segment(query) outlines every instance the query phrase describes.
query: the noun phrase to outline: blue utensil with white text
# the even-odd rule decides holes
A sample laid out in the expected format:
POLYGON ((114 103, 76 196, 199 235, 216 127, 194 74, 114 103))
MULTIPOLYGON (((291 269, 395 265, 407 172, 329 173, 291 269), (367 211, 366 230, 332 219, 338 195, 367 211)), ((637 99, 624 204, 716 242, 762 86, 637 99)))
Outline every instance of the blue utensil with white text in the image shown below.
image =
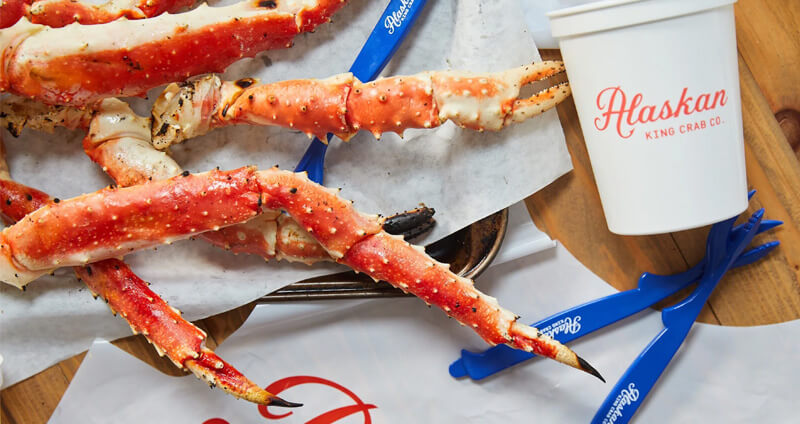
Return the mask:
POLYGON ((689 297, 677 304, 662 311, 662 321, 665 327, 640 354, 622 376, 607 397, 592 420, 593 424, 612 422, 622 424, 629 422, 682 344, 709 297, 717 284, 757 233, 765 210, 761 209, 750 218, 742 231, 728 239, 729 231, 736 217, 714 225, 708 238, 707 249, 707 259, 703 277, 698 286, 689 297))
MULTIPOLYGON (((349 71, 362 82, 371 81, 378 76, 409 32, 424 6, 427 0, 391 0, 387 6, 349 71)), ((297 172, 307 171, 309 179, 321 184, 324 176, 324 160, 328 145, 315 137, 306 151, 295 170, 297 172)), ((328 142, 332 139, 333 134, 329 133, 326 138, 328 142)))
MULTIPOLYGON (((689 286, 702 276, 706 260, 704 259, 689 270, 678 274, 667 276, 645 273, 640 277, 637 288, 603 297, 569 309, 546 318, 531 325, 562 343, 567 343, 641 311, 689 286)), ((467 376, 475 380, 482 379, 537 356, 535 354, 515 349, 505 345, 499 345, 482 352, 473 352, 462 350, 461 357, 450 365, 449 370, 451 376, 458 378, 467 376)), ((779 245, 778 241, 772 241, 742 253, 733 263, 732 268, 750 264, 760 259, 779 245)), ((760 233, 779 226, 782 221, 764 220, 757 231, 760 233)), ((738 226, 730 232, 734 237, 742 231, 743 226, 738 226)))

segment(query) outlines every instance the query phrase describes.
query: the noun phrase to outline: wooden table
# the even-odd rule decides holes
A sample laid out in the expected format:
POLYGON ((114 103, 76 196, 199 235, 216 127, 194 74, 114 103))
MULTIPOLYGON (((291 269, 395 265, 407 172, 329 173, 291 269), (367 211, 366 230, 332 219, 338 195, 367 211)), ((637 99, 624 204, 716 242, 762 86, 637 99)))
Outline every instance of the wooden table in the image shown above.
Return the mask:
MULTIPOLYGON (((768 0, 740 0, 736 5, 736 17, 748 179, 750 186, 759 190, 750 208, 766 207, 768 218, 786 221, 781 229, 761 236, 756 240, 777 239, 782 242, 780 249, 758 265, 732 271, 711 297, 700 319, 705 322, 727 325, 750 325, 780 322, 800 318, 800 160, 800 19, 800 1, 768 0)), ((535 223, 552 237, 558 240, 588 267, 617 289, 632 289, 640 272, 674 273, 684 270, 702 257, 707 228, 656 236, 623 237, 612 234, 607 230, 573 102, 567 101, 558 108, 575 170, 526 200, 535 223)), ((0 423, 43 423, 49 418, 85 356, 81 354, 59 363, 24 381, 0 392, 0 423)), ((214 347, 241 325, 254 306, 247 305, 230 312, 203 320, 198 324, 209 332, 209 347, 214 347)), ((181 375, 180 371, 165 359, 158 357, 141 336, 132 336, 114 343, 169 375, 181 375)), ((558 57, 558 51, 542 51, 544 58, 558 57)))

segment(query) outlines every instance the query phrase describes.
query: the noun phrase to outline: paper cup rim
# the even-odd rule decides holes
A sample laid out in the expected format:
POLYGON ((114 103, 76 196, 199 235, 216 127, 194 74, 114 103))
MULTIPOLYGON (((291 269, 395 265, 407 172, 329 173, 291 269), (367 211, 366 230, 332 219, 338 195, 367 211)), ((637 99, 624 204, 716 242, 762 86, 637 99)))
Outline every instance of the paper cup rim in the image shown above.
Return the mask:
POLYGON ((551 11, 547 15, 550 20, 551 31, 554 38, 564 38, 584 34, 603 31, 686 15, 732 4, 738 0, 605 0, 597 2, 551 11))

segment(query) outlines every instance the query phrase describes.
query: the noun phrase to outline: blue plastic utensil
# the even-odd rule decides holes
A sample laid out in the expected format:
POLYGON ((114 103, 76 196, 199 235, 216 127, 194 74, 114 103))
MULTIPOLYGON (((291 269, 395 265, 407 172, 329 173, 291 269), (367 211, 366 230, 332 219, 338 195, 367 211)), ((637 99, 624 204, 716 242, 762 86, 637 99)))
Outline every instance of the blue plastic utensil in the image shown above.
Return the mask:
MULTIPOLYGON (((687 287, 701 278, 708 258, 704 259, 686 272, 668 276, 646 273, 640 276, 637 288, 597 299, 553 315, 532 325, 562 343, 567 343, 643 310, 657 302, 687 287)), ((521 362, 534 358, 534 354, 511 348, 506 345, 499 345, 482 352, 473 352, 462 350, 461 357, 450 365, 449 370, 451 376, 458 378, 467 376, 475 380, 480 380, 521 362)), ((748 250, 737 257, 732 267, 744 266, 759 260, 779 245, 776 240, 748 250)), ((758 228, 758 234, 781 225, 782 221, 764 220, 758 228)), ((743 226, 738 226, 731 231, 731 237, 734 238, 743 232, 743 226)))
MULTIPOLYGON (((362 82, 371 81, 378 76, 395 52, 412 27, 424 6, 427 0, 391 0, 387 6, 349 71, 362 82)), ((315 137, 294 171, 298 172, 307 171, 309 179, 321 184, 324 177, 324 159, 327 148, 327 144, 315 137)), ((326 138, 329 143, 332 138, 333 134, 329 133, 326 138)))
POLYGON ((707 246, 707 261, 702 280, 690 296, 683 301, 662 311, 662 321, 665 328, 655 337, 630 366, 611 391, 593 418, 592 423, 612 422, 623 424, 630 420, 643 402, 649 392, 684 341, 707 300, 718 283, 745 247, 753 238, 757 232, 764 213, 762 208, 752 216, 741 232, 732 238, 726 246, 727 236, 735 218, 713 225, 707 246))

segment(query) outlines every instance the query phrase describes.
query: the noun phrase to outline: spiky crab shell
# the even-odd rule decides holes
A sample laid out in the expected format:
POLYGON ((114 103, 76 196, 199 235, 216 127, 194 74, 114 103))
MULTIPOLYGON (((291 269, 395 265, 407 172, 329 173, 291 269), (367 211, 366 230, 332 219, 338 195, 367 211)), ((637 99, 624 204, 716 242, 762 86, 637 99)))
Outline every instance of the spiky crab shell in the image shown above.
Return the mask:
POLYGON ((16 272, 19 276, 6 281, 18 284, 26 284, 22 271, 33 271, 68 266, 82 265, 100 260, 119 256, 128 252, 158 245, 226 226, 244 222, 260 213, 261 204, 254 168, 247 167, 232 171, 211 171, 205 174, 180 176, 167 180, 153 182, 130 188, 111 188, 58 203, 51 203, 0 233, 0 247, 12 261, 13 270, 7 270, 5 277, 16 272))
POLYGON ((471 280, 460 277, 449 270, 449 266, 438 262, 428 256, 421 247, 410 245, 401 238, 384 233, 380 233, 363 241, 355 246, 338 261, 360 272, 366 273, 376 279, 387 281, 407 292, 412 293, 429 304, 435 304, 461 323, 470 326, 486 341, 493 344, 507 343, 511 341, 508 330, 516 319, 514 314, 500 307, 496 300, 478 291, 471 280))
MULTIPOLYGON (((206 333, 181 317, 181 312, 170 306, 149 288, 149 283, 142 280, 123 262, 117 259, 108 259, 90 265, 73 268, 77 277, 84 282, 93 294, 104 299, 113 313, 121 315, 129 324, 134 334, 141 334, 151 343, 160 355, 166 355, 177 367, 189 369, 212 386, 216 385, 237 397, 261 404, 268 404, 275 400, 274 396, 251 381, 232 366, 221 359, 212 351, 204 346, 206 333)), ((11 180, 7 172, 0 176, 0 198, 13 201, 0 203, 0 209, 10 224, 54 200, 44 193, 11 180)), ((7 165, 0 155, 0 167, 5 169, 7 165)))
POLYGON ((8 179, 3 176, 0 179, 0 200, 3 204, 2 207, 3 215, 9 218, 9 221, 15 222, 21 219, 30 211, 36 210, 52 201, 49 195, 41 191, 27 187, 8 179))
POLYGON ((330 256, 335 259, 341 258, 354 245, 365 237, 382 231, 382 219, 376 215, 367 215, 355 210, 351 201, 338 197, 338 190, 325 188, 310 180, 305 173, 295 173, 273 169, 259 172, 259 179, 265 208, 285 210, 308 233, 322 245, 330 256))
POLYGON ((464 324, 470 326, 491 344, 505 343, 544 354, 579 369, 587 370, 585 363, 566 347, 536 331, 520 329, 513 314, 499 306, 496 300, 477 291, 471 281, 459 277, 426 255, 423 250, 382 232, 380 217, 360 213, 353 208, 351 202, 339 198, 336 191, 324 188, 308 180, 306 175, 272 169, 256 173, 251 167, 232 171, 214 171, 194 176, 183 176, 124 189, 100 191, 46 206, 0 233, 7 263, 0 263, 0 276, 8 283, 23 284, 21 276, 9 277, 16 269, 13 263, 23 263, 25 268, 90 263, 152 245, 154 240, 167 241, 190 237, 201 227, 192 220, 200 216, 216 219, 238 219, 244 222, 260 211, 261 206, 287 211, 298 224, 320 243, 331 257, 377 279, 383 278, 398 287, 415 293, 427 302, 435 303, 464 324), (95 223, 84 228, 82 237, 67 226, 77 216, 84 223, 86 205, 96 206, 95 223), (165 227, 168 202, 176 202, 174 215, 179 225, 165 227), (43 231, 52 232, 45 237, 50 244, 45 247, 37 246, 43 239, 37 235, 25 237, 22 232, 39 234, 43 231), (195 207, 195 213, 188 213, 182 205, 187 200, 195 207), (223 214, 222 200, 228 200, 229 215, 223 214), (197 210, 207 211, 219 207, 211 213, 197 214, 197 210), (152 207, 155 219, 140 219, 149 216, 152 207), (123 240, 118 249, 110 248, 123 240), (120 224, 124 231, 113 228, 120 224), (98 230, 110 233, 97 235, 98 230))
POLYGON ((263 84, 251 78, 225 82, 212 75, 182 84, 170 84, 153 106, 152 141, 158 149, 201 135, 215 128, 233 124, 274 125, 295 129, 324 140, 327 133, 332 133, 346 141, 360 130, 370 131, 377 139, 385 132, 394 132, 400 135, 408 128, 434 128, 449 120, 460 126, 478 131, 499 130, 513 123, 521 122, 552 108, 570 95, 569 84, 558 84, 526 98, 519 98, 522 86, 564 72, 563 62, 547 61, 498 72, 481 74, 455 71, 425 72, 414 75, 383 78, 367 83, 360 82, 348 73, 320 80, 316 79, 294 80, 263 84))
POLYGON ((58 28, 74 23, 85 25, 99 24, 116 20, 122 17, 129 19, 140 19, 156 16, 166 12, 176 12, 195 3, 194 0, 119 0, 109 1, 103 4, 94 4, 70 0, 3 0, 0 4, 0 29, 8 28, 23 18, 33 23, 58 28))
POLYGON ((217 386, 236 397, 260 404, 270 404, 276 397, 250 380, 234 367, 225 361, 205 346, 206 333, 183 318, 178 310, 170 306, 166 302, 150 289, 148 284, 133 273, 129 267, 120 260, 109 259, 81 267, 75 267, 76 274, 96 296, 102 296, 114 313, 119 313, 129 324, 134 334, 143 334, 161 356, 166 355, 177 367, 187 369, 213 387, 217 386))
POLYGON ((209 72, 220 72, 235 61, 269 49, 289 47, 294 36, 301 32, 309 31, 343 6, 344 1, 247 0, 232 6, 213 8, 203 5, 187 13, 161 15, 155 18, 138 20, 120 20, 98 25, 72 24, 62 28, 51 28, 21 20, 3 32, 11 35, 0 37, 0 49, 3 59, 0 76, 0 91, 7 91, 53 104, 87 105, 105 97, 140 95, 148 89, 165 83, 183 80, 191 76, 209 72))
POLYGON ((149 289, 148 284, 135 275, 132 270, 121 261, 116 259, 106 260, 75 268, 76 275, 83 281, 95 296, 102 296, 114 313, 119 312, 129 323, 134 334, 142 334, 152 341, 157 341, 154 345, 161 356, 167 353, 175 365, 182 368, 186 359, 199 357, 199 353, 206 337, 203 331, 192 325, 181 325, 182 318, 179 311, 171 307, 162 299, 149 289))
POLYGON ((82 25, 92 25, 110 22, 123 17, 130 20, 148 18, 156 16, 166 12, 177 12, 184 8, 194 4, 195 0, 116 0, 101 4, 93 4, 81 1, 65 0, 35 0, 31 6, 26 16, 31 22, 55 28, 59 28, 74 23, 78 23, 82 25))
MULTIPOLYGON (((86 128, 87 134, 83 141, 84 152, 122 187, 173 177, 183 172, 179 165, 165 153, 154 149, 150 141, 150 131, 149 120, 135 114, 126 103, 116 99, 106 99, 96 104, 93 110, 83 110, 68 106, 44 105, 29 99, 13 98, 0 103, 0 123, 8 124, 20 130, 25 126, 50 131, 59 126, 86 128)), ((291 218, 277 211, 262 208, 262 213, 252 220, 221 229, 215 232, 207 232, 197 236, 216 246, 236 253, 255 254, 267 259, 274 259, 311 264, 321 261, 330 261, 331 258, 322 246, 291 218)), ((413 218, 418 214, 425 214, 425 210, 418 210, 408 215, 413 218)), ((411 228, 406 225, 402 230, 407 230, 411 228)), ((427 226, 420 222, 421 227, 427 226)))

